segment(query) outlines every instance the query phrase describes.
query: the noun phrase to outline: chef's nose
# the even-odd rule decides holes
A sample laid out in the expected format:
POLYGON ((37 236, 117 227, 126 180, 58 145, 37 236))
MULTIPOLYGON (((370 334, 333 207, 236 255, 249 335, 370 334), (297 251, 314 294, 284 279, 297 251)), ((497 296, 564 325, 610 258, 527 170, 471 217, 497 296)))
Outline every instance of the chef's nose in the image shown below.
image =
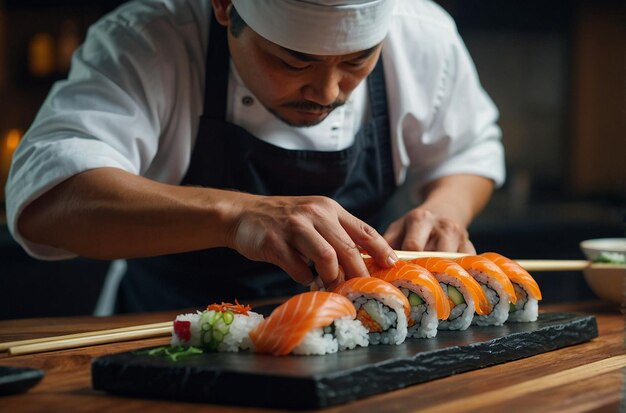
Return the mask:
POLYGON ((323 70, 318 70, 305 86, 303 86, 301 91, 303 99, 322 105, 329 105, 335 102, 339 97, 341 90, 341 85, 342 77, 340 72, 332 69, 325 69, 323 70))

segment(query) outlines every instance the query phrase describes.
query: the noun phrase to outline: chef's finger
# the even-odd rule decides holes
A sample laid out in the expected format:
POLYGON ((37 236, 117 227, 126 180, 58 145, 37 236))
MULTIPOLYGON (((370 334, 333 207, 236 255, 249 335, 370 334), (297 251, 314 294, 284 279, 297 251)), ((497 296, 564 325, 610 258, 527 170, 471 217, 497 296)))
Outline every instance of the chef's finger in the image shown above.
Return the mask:
POLYGON ((442 251, 460 252, 462 248, 466 248, 465 243, 469 240, 467 230, 455 223, 449 220, 440 220, 434 230, 431 238, 435 238, 435 250, 442 251))
POLYGON ((307 226, 298 227, 298 236, 293 243, 293 247, 299 251, 302 256, 303 256, 313 264, 318 275, 322 282, 326 286, 335 282, 339 274, 339 264, 337 254, 334 248, 315 228, 307 226))
POLYGON ((308 287, 314 280, 315 276, 304 260, 299 252, 286 245, 282 248, 277 248, 273 249, 267 253, 266 260, 278 266, 282 269, 293 279, 297 282, 308 287))
POLYGON ((459 242, 460 240, 458 235, 454 233, 444 231, 440 228, 438 228, 432 233, 430 238, 433 242, 429 242, 426 246, 426 251, 431 250, 431 243, 433 247, 431 251, 454 251, 456 252, 459 248, 459 242))
POLYGON ((421 221, 411 220, 406 222, 406 230, 403 242, 402 243, 402 249, 409 251, 421 251, 425 250, 433 229, 433 225, 431 221, 427 220, 421 221))
MULTIPOLYGON (((378 264, 384 268, 394 265, 398 258, 393 249, 382 236, 372 227, 359 219, 344 211, 339 215, 340 223, 353 243, 357 244, 368 252, 368 253, 378 264)), ((357 248, 356 255, 351 248, 347 248, 341 252, 350 253, 345 261, 356 265, 356 267, 348 267, 344 264, 343 255, 338 252, 342 259, 340 261, 344 267, 346 274, 346 278, 352 278, 356 276, 370 276, 357 248), (350 272, 353 268, 358 269, 358 273, 350 272)))
MULTIPOLYGON (((336 269, 337 279, 342 274, 347 278, 351 278, 363 276, 369 276, 367 269, 358 246, 355 242, 336 221, 332 226, 326 226, 318 224, 316 227, 327 241, 329 242, 336 254, 338 265, 343 268, 340 274, 339 267, 336 269), (329 231, 330 227, 335 231, 329 231)), ((335 280, 330 281, 334 282, 335 280)))
POLYGON ((472 255, 476 255, 477 253, 475 247, 472 242, 469 239, 465 239, 461 244, 458 251, 464 253, 466 253, 472 255))
POLYGON ((325 290, 328 291, 332 291, 338 287, 339 285, 345 281, 345 273, 340 265, 338 268, 338 275, 336 279, 331 283, 325 286, 325 290))

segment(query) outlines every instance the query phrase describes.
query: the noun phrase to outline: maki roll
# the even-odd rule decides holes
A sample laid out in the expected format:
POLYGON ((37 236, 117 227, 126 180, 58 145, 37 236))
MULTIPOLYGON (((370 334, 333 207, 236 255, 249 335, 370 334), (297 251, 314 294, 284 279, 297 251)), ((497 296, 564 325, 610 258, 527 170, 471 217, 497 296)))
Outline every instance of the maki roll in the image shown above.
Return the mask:
POLYGON ((181 346, 185 347, 192 346, 201 348, 207 351, 232 352, 250 349, 252 344, 248 333, 257 326, 263 320, 263 316, 252 311, 250 306, 240 304, 236 302, 235 304, 228 303, 214 304, 209 305, 205 311, 194 313, 184 314, 177 316, 174 322, 171 342, 171 346, 181 346))
POLYGON ((450 314, 448 318, 439 322, 438 328, 442 330, 466 330, 471 324, 475 313, 480 315, 484 314, 488 314, 491 310, 488 300, 478 282, 466 271, 458 264, 450 259, 433 257, 411 259, 410 262, 420 265, 432 273, 439 283, 443 291, 447 295, 450 308, 450 314))
POLYGON ((419 265, 399 260, 392 268, 379 268, 373 260, 368 260, 366 264, 371 276, 379 278, 390 283, 400 289, 407 298, 411 307, 408 323, 408 337, 425 338, 432 338, 436 336, 439 320, 446 320, 450 314, 450 306, 447 298, 438 282, 430 272, 419 265))
POLYGON ((480 256, 465 256, 454 260, 461 266, 473 277, 478 281, 488 300, 492 310, 486 314, 476 316, 473 321, 473 324, 484 326, 489 325, 502 325, 508 320, 510 305, 516 303, 516 298, 513 286, 507 276, 497 265, 487 258, 480 256))
POLYGON ((353 303, 356 310, 356 318, 369 330, 369 344, 401 344, 406 339, 408 318, 410 314, 410 305, 406 296, 397 288, 391 284, 378 278, 358 277, 347 280, 340 285, 333 291, 346 297, 353 303))
POLYGON ((277 355, 286 355, 290 353, 305 355, 319 355, 338 352, 338 350, 353 349, 358 345, 363 346, 368 346, 367 331, 359 321, 355 320, 356 310, 350 301, 341 295, 329 292, 316 291, 302 293, 292 297, 273 311, 271 315, 258 325, 250 334, 256 352, 277 355))
POLYGON ((516 303, 510 305, 508 321, 519 322, 527 322, 536 321, 538 314, 538 301, 542 299, 542 295, 537 283, 531 275, 522 267, 514 261, 497 253, 491 252, 480 254, 480 255, 494 262, 509 278, 513 285, 516 297, 516 303))

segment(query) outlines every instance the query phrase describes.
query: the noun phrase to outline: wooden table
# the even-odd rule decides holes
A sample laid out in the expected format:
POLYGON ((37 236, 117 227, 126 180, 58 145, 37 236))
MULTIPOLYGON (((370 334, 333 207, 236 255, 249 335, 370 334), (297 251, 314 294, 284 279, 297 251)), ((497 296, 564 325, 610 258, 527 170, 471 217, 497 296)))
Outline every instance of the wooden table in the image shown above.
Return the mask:
MULTIPOLYGON (((617 311, 597 301, 554 306, 544 306, 541 311, 573 311, 596 315, 599 329, 599 337, 589 342, 524 359, 452 376, 326 409, 325 412, 399 412, 414 411, 437 412, 513 411, 536 412, 577 411, 618 411, 622 394, 622 381, 626 364, 624 345, 624 317, 617 311)), ((0 412, 68 412, 91 411, 124 412, 150 411, 167 412, 268 412, 273 410, 127 398, 94 391, 91 387, 90 362, 96 356, 167 343, 167 338, 134 341, 24 356, 10 357, 5 353, 0 355, 0 364, 44 369, 45 377, 37 386, 24 394, 0 397, 0 412)), ((103 318, 77 317, 0 321, 0 342, 150 323, 174 319, 176 312, 120 316, 103 318)))

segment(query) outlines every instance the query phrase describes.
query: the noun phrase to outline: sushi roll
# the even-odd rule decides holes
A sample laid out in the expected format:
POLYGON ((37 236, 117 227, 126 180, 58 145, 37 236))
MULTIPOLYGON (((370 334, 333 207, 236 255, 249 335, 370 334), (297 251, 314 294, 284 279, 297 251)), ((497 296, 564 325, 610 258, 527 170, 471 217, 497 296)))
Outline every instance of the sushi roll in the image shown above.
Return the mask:
POLYGON ((538 301, 542 299, 542 295, 537 283, 531 275, 522 267, 514 261, 497 253, 491 252, 480 254, 480 255, 491 260, 508 276, 513 285, 517 300, 515 304, 511 303, 508 321, 519 322, 527 322, 536 321, 538 316, 538 301))
POLYGON ((423 338, 432 338, 436 336, 439 320, 446 320, 450 314, 450 306, 447 298, 438 282, 430 272, 419 265, 399 260, 392 268, 379 268, 373 260, 367 260, 366 265, 372 277, 376 277, 388 282, 400 289, 408 299, 411 307, 410 316, 408 322, 408 337, 423 338))
POLYGON ((466 330, 471 324, 475 313, 480 315, 488 314, 491 310, 488 300, 478 282, 458 264, 450 259, 433 257, 411 259, 410 262, 420 265, 432 273, 439 283, 443 291, 447 295, 450 308, 450 314, 448 318, 439 322, 438 329, 443 330, 466 330))
POLYGON ((410 305, 406 296, 397 288, 381 279, 370 277, 359 277, 346 280, 333 291, 346 297, 353 303, 356 310, 356 317, 369 330, 369 344, 401 344, 406 339, 408 318, 410 314, 410 305))
POLYGON ((487 314, 479 315, 474 318, 473 323, 480 326, 493 325, 502 325, 508 320, 510 305, 515 304, 516 300, 515 292, 512 284, 507 276, 497 265, 487 258, 479 256, 465 256, 454 260, 461 266, 473 277, 477 280, 488 299, 491 309, 487 314))
POLYGON ((205 311, 180 315, 174 320, 171 346, 198 347, 208 351, 233 352, 250 349, 252 344, 248 333, 264 320, 262 315, 251 311, 251 307, 238 304, 223 303, 209 305, 205 311))
POLYGON ((250 334, 256 352, 277 355, 286 355, 290 353, 304 355, 318 355, 334 353, 340 350, 352 349, 358 346, 368 346, 367 331, 359 321, 355 320, 356 310, 350 301, 341 295, 329 292, 319 291, 310 291, 292 297, 273 311, 271 315, 258 325, 250 334))

